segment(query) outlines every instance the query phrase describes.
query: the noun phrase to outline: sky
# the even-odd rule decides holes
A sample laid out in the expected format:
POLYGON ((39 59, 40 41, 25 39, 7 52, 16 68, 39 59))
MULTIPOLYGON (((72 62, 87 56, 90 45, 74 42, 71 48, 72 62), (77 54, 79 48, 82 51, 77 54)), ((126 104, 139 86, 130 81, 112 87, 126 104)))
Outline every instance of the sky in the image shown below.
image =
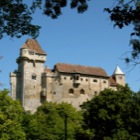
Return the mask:
MULTIPOLYGON (((114 28, 112 23, 109 18, 109 15, 102 10, 106 7, 112 7, 112 0, 100 1, 102 0, 96 0, 98 1, 93 1, 89 3, 89 7, 88 11, 83 14, 78 14, 76 10, 72 10, 68 7, 63 9, 63 13, 58 19, 54 20, 48 17, 37 11, 33 17, 33 23, 40 25, 42 27, 40 33, 39 37, 36 39, 42 48, 47 54, 47 60, 44 65, 52 68, 57 63, 62 63, 82 65, 87 66, 100 67, 104 69, 110 77, 112 75, 117 64, 125 74, 126 78, 126 82, 133 91, 137 92, 140 88, 140 76, 139 74, 140 70, 140 66, 135 67, 133 70, 127 65, 123 59, 127 51, 130 51, 131 47, 129 46, 130 34, 132 31, 132 27, 127 27, 121 30, 116 27, 114 28)), ((0 74, 0 81, 3 85, 0 89, 4 89, 5 88, 10 90, 10 80, 9 76, 10 72, 12 72, 17 69, 18 65, 17 66, 16 59, 18 58, 20 49, 27 39, 32 37, 26 36, 19 39, 15 38, 11 38, 7 36, 3 36, 5 37, 0 40, 0 55, 2 58, 0 61, 0 69, 2 70, 0 74)))

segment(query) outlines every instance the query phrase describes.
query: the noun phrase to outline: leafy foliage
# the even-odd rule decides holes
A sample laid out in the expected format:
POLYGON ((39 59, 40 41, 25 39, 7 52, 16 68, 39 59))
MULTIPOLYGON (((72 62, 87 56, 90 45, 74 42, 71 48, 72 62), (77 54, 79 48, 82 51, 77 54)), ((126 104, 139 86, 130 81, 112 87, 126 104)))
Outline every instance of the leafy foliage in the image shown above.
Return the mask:
POLYGON ((94 140, 94 139, 99 140, 105 139, 109 140, 114 139, 122 139, 120 138, 129 139, 139 139, 140 137, 140 133, 139 129, 140 125, 140 119, 139 121, 140 115, 140 98, 127 87, 119 87, 118 91, 114 91, 110 89, 107 89, 101 92, 99 96, 97 96, 90 101, 89 101, 85 103, 81 106, 83 110, 85 123, 87 124, 87 129, 93 131, 95 135, 91 138, 94 140))
MULTIPOLYGON (((35 38, 39 35, 39 32, 40 26, 32 24, 32 20, 33 20, 32 16, 36 9, 44 7, 44 14, 54 19, 58 18, 62 13, 62 9, 67 6, 69 5, 72 9, 77 9, 78 13, 81 13, 86 12, 90 4, 89 3, 90 0, 45 0, 45 2, 41 0, 36 0, 30 1, 31 4, 23 2, 22 0, 3 0, 1 1, 0 2, 0 40, 6 33, 6 35, 19 38, 24 35, 29 35, 35 38)), ((131 36, 130 44, 132 47, 131 56, 124 59, 127 63, 132 62, 133 62, 134 66, 138 64, 139 64, 140 46, 140 39, 139 41, 140 35, 140 4, 139 0, 129 0, 131 1, 123 0, 117 0, 115 4, 114 4, 112 8, 105 8, 104 10, 108 12, 110 15, 110 20, 114 22, 114 26, 118 26, 121 29, 126 26, 134 25, 133 33, 132 31, 131 36)))
POLYGON ((26 123, 27 129, 27 139, 30 140, 38 139, 39 140, 61 140, 65 138, 66 135, 67 137, 67 139, 70 140, 75 140, 76 134, 77 133, 81 134, 80 133, 81 129, 82 115, 73 107, 69 104, 65 103, 58 104, 54 103, 50 103, 46 102, 45 104, 39 107, 37 111, 33 116, 31 120, 26 123), (66 122, 67 124, 67 128, 65 128, 66 122), (67 134, 66 132, 67 130, 67 134))
POLYGON ((24 113, 24 111, 22 107, 18 101, 15 101, 10 98, 7 94, 8 94, 8 91, 6 90, 2 91, 0 91, 0 139, 3 140, 24 140, 26 139, 26 135, 23 129, 22 124, 24 113))
MULTIPOLYGON (((66 7, 69 2, 68 0, 46 0, 45 5, 45 13, 48 17, 49 16, 54 19, 61 15, 62 13, 62 12, 61 8, 66 7)), ((77 10, 80 14, 81 13, 85 12, 88 8, 88 6, 87 1, 90 1, 88 0, 71 0, 70 2, 70 6, 73 10, 73 8, 77 8, 77 10)))
POLYGON ((37 7, 41 4, 41 0, 35 0, 32 4, 31 6, 30 6, 22 1, 23 0, 4 0, 0 1, 0 40, 5 34, 12 37, 16 37, 19 38, 24 35, 29 35, 35 38, 37 37, 39 33, 39 28, 41 28, 37 25, 34 25, 30 22, 32 22, 32 16, 31 16, 37 7))

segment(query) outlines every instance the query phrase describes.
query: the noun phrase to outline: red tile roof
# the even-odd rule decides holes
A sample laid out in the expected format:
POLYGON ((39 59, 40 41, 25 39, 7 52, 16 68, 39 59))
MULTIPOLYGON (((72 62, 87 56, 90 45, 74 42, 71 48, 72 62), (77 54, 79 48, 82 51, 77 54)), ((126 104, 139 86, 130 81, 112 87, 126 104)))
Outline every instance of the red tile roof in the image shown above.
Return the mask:
POLYGON ((35 39, 28 39, 22 47, 22 48, 26 48, 32 50, 33 50, 37 53, 42 54, 46 54, 42 49, 38 43, 35 39))
POLYGON ((101 69, 103 68, 95 67, 91 67, 78 65, 74 65, 68 64, 59 63, 55 65, 55 70, 59 71, 57 72, 68 73, 77 73, 79 74, 90 75, 104 77, 109 77, 105 71, 106 70, 101 69))
POLYGON ((109 78, 110 86, 117 86, 118 85, 114 79, 115 78, 111 77, 109 78))

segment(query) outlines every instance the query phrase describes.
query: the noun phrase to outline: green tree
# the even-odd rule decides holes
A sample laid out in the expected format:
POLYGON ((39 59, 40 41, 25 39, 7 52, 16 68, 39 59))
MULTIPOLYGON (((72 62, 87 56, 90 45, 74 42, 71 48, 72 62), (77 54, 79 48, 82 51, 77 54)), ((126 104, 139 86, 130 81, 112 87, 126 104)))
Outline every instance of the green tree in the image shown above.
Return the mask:
MULTIPOLYGON (((33 0, 29 2, 25 2, 21 0, 4 0, 0 1, 0 40, 5 34, 12 37, 16 37, 18 38, 24 35, 29 35, 35 38, 39 35, 39 32, 40 26, 36 25, 35 26, 32 22, 33 18, 32 17, 38 7, 39 8, 44 12, 42 13, 46 15, 54 19, 55 19, 62 14, 62 8, 66 7, 66 6, 70 5, 71 9, 77 9, 78 13, 82 13, 88 10, 88 8, 90 5, 91 0, 45 0, 45 2, 42 0, 33 0)), ((140 13, 140 4, 139 0, 117 0, 116 2, 112 4, 112 8, 106 8, 105 6, 104 10, 108 12, 111 20, 112 21, 114 22, 114 26, 118 26, 121 29, 126 26, 128 26, 133 25, 134 29, 131 35, 130 45, 132 46, 131 56, 125 59, 127 63, 132 62, 135 64, 133 65, 139 64, 140 46, 140 13)))
POLYGON ((16 37, 18 38, 24 35, 29 35, 35 38, 36 37, 37 37, 39 33, 39 28, 41 28, 37 25, 32 24, 32 14, 34 13, 35 9, 39 7, 41 3, 41 0, 37 0, 33 1, 32 2, 30 5, 21 0, 3 0, 1 1, 0 2, 0 39, 5 35, 11 36, 12 37, 16 37))
POLYGON ((50 103, 46 102, 46 103, 39 107, 37 111, 33 116, 32 118, 26 125, 28 124, 27 131, 27 138, 28 140, 32 140, 36 139, 37 140, 61 140, 65 139, 66 136, 67 138, 67 140, 75 140, 76 138, 76 133, 80 134, 81 131, 82 133, 82 126, 81 128, 82 120, 82 116, 79 111, 78 111, 71 105, 67 103, 62 103, 58 104, 49 102, 50 103))
POLYGON ((2 90, 4 91, 0 91, 0 140, 24 140, 26 139, 26 135, 22 126, 23 117, 24 115, 24 111, 22 107, 18 101, 15 101, 10 98, 7 94, 8 94, 8 91, 6 90, 2 90))
POLYGON ((140 138, 140 97, 132 91, 126 86, 127 87, 119 87, 117 92, 110 89, 106 89, 99 94, 99 96, 97 96, 90 101, 86 102, 81 107, 83 111, 84 116, 84 120, 87 126, 86 130, 87 129, 94 132, 95 135, 91 138, 94 140, 103 140, 101 139, 109 140, 113 139, 114 140, 118 140, 122 138, 125 139, 131 139, 135 140, 140 138))

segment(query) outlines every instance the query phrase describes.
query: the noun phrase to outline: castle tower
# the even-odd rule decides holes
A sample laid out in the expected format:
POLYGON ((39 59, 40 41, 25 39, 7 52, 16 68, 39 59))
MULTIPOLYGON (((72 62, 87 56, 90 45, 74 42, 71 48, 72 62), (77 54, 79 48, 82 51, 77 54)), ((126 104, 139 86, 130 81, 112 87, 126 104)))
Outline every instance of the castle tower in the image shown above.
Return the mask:
POLYGON ((30 110, 35 111, 37 107, 41 104, 40 95, 41 97, 42 87, 42 75, 44 71, 44 63, 46 60, 46 53, 42 50, 37 41, 32 39, 28 39, 25 43, 21 48, 20 51, 20 55, 17 60, 18 66, 18 70, 13 73, 12 72, 10 76, 11 78, 11 89, 13 89, 11 93, 13 98, 21 100, 22 104, 25 109, 26 110, 30 110))
POLYGON ((120 85, 125 86, 125 75, 119 67, 120 66, 116 66, 116 67, 113 74, 113 78, 115 79, 116 83, 120 85))

